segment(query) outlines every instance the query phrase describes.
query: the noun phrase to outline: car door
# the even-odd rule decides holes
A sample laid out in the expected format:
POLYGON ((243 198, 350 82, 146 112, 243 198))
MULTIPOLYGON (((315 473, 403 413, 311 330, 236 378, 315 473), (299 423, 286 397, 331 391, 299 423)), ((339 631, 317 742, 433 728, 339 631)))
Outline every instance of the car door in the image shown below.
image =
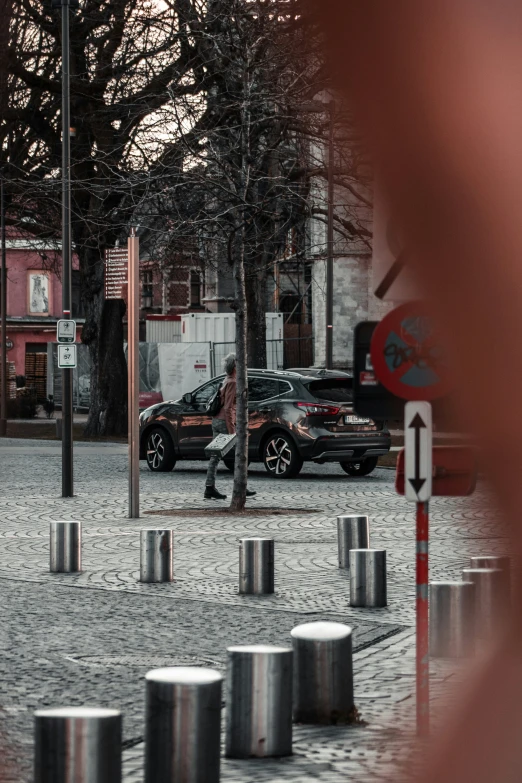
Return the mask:
POLYGON ((253 456, 257 453, 262 435, 272 421, 277 418, 277 413, 279 393, 279 379, 262 376, 249 376, 248 406, 249 410, 249 452, 253 456))
POLYGON ((192 402, 188 405, 180 416, 178 427, 180 458, 205 459, 204 449, 212 439, 212 433, 211 416, 205 412, 209 401, 223 381, 223 376, 212 380, 192 392, 192 402))

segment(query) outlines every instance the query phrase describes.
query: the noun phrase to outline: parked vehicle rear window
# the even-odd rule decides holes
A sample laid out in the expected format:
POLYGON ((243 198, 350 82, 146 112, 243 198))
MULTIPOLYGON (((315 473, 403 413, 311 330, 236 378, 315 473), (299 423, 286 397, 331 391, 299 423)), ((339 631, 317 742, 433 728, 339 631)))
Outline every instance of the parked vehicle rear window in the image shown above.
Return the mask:
POLYGON ((353 401, 352 384, 352 378, 347 378, 338 380, 334 379, 314 380, 308 384, 308 389, 313 396, 318 400, 342 403, 349 403, 353 401))

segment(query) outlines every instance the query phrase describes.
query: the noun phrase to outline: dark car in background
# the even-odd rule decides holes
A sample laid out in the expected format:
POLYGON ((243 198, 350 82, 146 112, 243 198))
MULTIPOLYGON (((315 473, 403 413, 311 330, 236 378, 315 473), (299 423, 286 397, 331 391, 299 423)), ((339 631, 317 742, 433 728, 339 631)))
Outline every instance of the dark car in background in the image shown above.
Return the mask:
MULTIPOLYGON (((352 403, 352 377, 346 373, 316 369, 278 370, 248 370, 249 397, 249 461, 263 462, 268 473, 275 478, 285 479, 297 476, 305 460, 319 463, 338 462, 348 475, 365 476, 376 467, 379 456, 390 451, 390 435, 385 424, 356 416, 352 403)), ((223 374, 203 384, 179 400, 155 404, 140 414, 140 458, 145 460, 152 471, 171 471, 178 460, 205 460, 205 448, 212 439, 211 417, 205 412, 208 402, 224 379, 223 374)), ((233 471, 234 457, 233 453, 224 460, 227 467, 233 471)))

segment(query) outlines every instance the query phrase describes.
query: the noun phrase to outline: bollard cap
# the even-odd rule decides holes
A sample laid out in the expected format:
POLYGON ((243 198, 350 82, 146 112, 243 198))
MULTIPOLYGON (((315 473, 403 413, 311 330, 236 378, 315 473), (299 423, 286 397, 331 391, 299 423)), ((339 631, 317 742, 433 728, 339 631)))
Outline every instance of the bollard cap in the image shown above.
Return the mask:
POLYGON ((43 709, 35 711, 34 716, 38 718, 80 719, 101 719, 112 718, 121 716, 121 712, 115 709, 105 708, 79 707, 64 707, 58 708, 43 709))
POLYGON ((196 685, 209 684, 223 679, 222 674, 214 669, 193 666, 195 667, 172 667, 155 669, 148 672, 145 676, 146 680, 151 681, 175 684, 196 685))
POLYGON ((342 639, 351 635, 352 631, 351 627, 340 623, 332 622, 314 622, 300 625, 291 630, 291 636, 294 638, 306 639, 318 641, 332 641, 342 639))
POLYGON ((280 654, 293 653, 292 648, 267 645, 240 645, 238 646, 232 646, 227 648, 227 653, 265 654, 280 654))
POLYGON ((259 537, 249 537, 247 538, 243 538, 239 539, 240 543, 248 542, 250 541, 254 542, 261 541, 273 542, 275 538, 259 537))
POLYGON ((54 520, 50 522, 51 527, 53 525, 82 525, 82 522, 77 520, 54 520))
POLYGON ((348 514, 344 515, 337 516, 337 520, 362 520, 360 521, 368 522, 368 516, 366 515, 348 514))

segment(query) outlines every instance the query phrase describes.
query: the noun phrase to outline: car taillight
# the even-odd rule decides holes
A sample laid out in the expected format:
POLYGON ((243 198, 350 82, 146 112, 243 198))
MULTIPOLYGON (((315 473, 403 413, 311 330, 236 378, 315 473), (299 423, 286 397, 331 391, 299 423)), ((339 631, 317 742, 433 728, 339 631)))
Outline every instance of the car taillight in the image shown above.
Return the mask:
POLYGON ((340 408, 335 406, 322 404, 303 402, 298 402, 294 405, 305 412, 306 416, 316 415, 323 416, 333 416, 339 413, 340 408))

